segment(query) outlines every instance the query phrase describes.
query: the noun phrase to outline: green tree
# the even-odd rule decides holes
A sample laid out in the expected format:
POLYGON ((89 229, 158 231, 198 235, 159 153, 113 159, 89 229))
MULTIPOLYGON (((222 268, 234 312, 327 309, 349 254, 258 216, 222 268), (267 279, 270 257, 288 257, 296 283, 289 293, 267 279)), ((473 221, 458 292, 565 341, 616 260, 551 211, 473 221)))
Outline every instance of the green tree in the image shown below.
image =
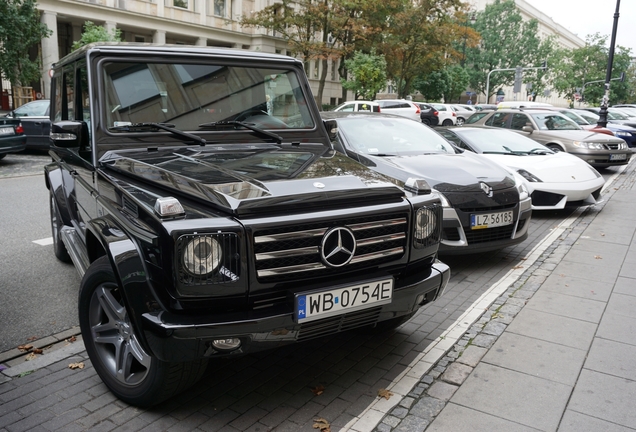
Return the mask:
POLYGON ((370 100, 375 99, 375 95, 386 85, 386 61, 383 55, 377 55, 373 49, 370 54, 363 53, 358 51, 354 54, 353 58, 345 61, 346 67, 353 77, 349 80, 341 79, 342 86, 347 90, 354 91, 356 99, 360 95, 363 99, 370 100))
MULTIPOLYGON (((609 52, 607 37, 597 33, 586 37, 586 46, 575 49, 564 49, 559 51, 560 62, 556 63, 551 73, 554 88, 560 96, 573 100, 576 92, 581 90, 583 98, 590 104, 599 105, 604 93, 604 88, 609 52)), ((631 63, 631 49, 618 46, 615 51, 613 66, 612 78, 619 78, 622 72, 628 74, 631 63)), ((630 100, 631 86, 629 77, 623 82, 614 79, 610 84, 610 103, 618 103, 630 100)))
POLYGON ((31 0, 1 0, 0 5, 0 72, 15 86, 25 85, 38 80, 40 76, 41 66, 39 59, 35 62, 29 58, 29 49, 34 45, 40 43, 41 39, 48 37, 52 32, 40 20, 35 1, 31 0))
POLYGON ((469 38, 468 45, 474 45, 473 40, 475 33, 464 25, 467 5, 459 0, 421 0, 417 1, 403 0, 400 10, 391 15, 386 17, 387 25, 379 44, 386 57, 388 66, 388 77, 396 84, 398 97, 404 97, 412 91, 414 79, 424 71, 441 70, 446 66, 457 61, 460 55, 454 47, 453 41, 469 38))
POLYGON ((414 81, 414 88, 420 92, 426 100, 433 101, 442 100, 447 103, 451 103, 459 99, 463 91, 467 88, 469 81, 469 75, 465 68, 460 65, 454 64, 440 70, 434 71, 418 76, 414 81))
POLYGON ((108 32, 105 27, 97 25, 90 21, 86 21, 84 25, 84 30, 82 33, 80 40, 72 42, 72 49, 76 50, 85 45, 95 42, 118 42, 122 40, 121 35, 121 30, 117 28, 112 29, 112 31, 108 32))
MULTIPOLYGON (((525 67, 539 67, 550 55, 553 50, 554 42, 550 39, 541 40, 538 36, 538 23, 535 19, 524 21, 516 7, 514 0, 496 0, 491 4, 487 5, 483 11, 477 13, 474 28, 481 36, 479 46, 467 49, 466 64, 469 65, 470 84, 472 88, 482 93, 486 91, 488 73, 496 69, 512 69, 518 66, 525 67)), ((515 71, 508 72, 497 72, 490 74, 490 87, 487 99, 501 87, 514 84, 515 71)), ((533 82, 533 89, 539 89, 542 82, 541 78, 546 72, 542 70, 524 71, 524 82, 533 82)))

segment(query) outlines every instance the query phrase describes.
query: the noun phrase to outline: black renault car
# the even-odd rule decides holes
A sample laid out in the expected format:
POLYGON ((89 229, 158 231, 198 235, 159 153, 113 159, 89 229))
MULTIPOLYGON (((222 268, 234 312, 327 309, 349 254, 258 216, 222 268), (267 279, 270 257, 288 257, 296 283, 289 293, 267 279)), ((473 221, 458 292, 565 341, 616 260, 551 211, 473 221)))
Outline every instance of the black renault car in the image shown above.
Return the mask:
POLYGON ((324 112, 322 117, 332 129, 331 138, 336 149, 365 165, 404 184, 407 189, 416 185, 415 179, 425 179, 431 188, 439 193, 443 204, 443 232, 440 254, 465 254, 496 250, 519 243, 527 238, 531 212, 531 199, 522 179, 518 175, 483 157, 457 148, 436 132, 422 124, 388 114, 344 113, 324 112))

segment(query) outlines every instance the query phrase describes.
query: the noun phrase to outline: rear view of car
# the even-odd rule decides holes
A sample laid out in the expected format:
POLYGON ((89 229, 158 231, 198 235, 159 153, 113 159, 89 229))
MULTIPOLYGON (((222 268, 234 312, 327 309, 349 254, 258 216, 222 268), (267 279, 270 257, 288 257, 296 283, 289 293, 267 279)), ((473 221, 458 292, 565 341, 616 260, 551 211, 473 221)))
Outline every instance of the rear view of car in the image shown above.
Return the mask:
POLYGON ((16 153, 25 150, 26 146, 26 137, 24 134, 24 130, 19 119, 0 118, 0 159, 2 159, 9 153, 16 153))
POLYGON ((348 101, 343 103, 336 107, 333 111, 337 112, 341 111, 348 112, 380 112, 380 107, 378 103, 370 101, 357 100, 355 101, 348 101))
POLYGON ((421 121, 420 114, 420 106, 413 102, 403 99, 383 99, 373 101, 379 104, 381 112, 390 114, 399 115, 419 122, 421 121))

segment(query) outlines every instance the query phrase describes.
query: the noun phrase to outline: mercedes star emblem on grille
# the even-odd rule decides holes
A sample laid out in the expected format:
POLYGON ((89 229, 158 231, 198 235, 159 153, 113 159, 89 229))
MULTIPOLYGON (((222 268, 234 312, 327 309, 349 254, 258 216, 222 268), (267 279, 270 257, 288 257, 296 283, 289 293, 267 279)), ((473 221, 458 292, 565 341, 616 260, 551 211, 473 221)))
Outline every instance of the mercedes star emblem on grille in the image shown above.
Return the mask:
POLYGON ((355 236, 351 230, 345 227, 336 227, 327 231, 324 236, 321 243, 321 257, 323 262, 330 267, 341 267, 349 263, 355 254, 356 246, 356 241, 355 236))
POLYGON ((492 187, 487 184, 483 182, 480 182, 480 186, 482 190, 488 197, 492 197, 493 193, 493 191, 492 187))

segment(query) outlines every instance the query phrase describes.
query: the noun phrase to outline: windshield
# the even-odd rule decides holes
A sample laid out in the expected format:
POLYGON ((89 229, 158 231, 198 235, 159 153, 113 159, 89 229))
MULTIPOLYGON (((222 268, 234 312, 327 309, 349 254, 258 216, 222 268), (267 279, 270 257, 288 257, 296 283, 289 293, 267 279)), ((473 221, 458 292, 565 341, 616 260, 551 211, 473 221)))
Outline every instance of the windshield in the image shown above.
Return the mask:
POLYGON ((608 117, 609 119, 620 120, 628 120, 629 116, 620 111, 612 110, 608 110, 608 117))
POLYGON ((533 140, 517 133, 505 130, 483 129, 467 129, 465 130, 452 130, 458 135, 476 149, 483 153, 498 154, 525 153, 523 154, 534 153, 552 153, 549 149, 533 140))
POLYGON ((575 122, 560 114, 554 113, 546 114, 545 112, 540 114, 532 114, 533 118, 537 124, 540 130, 579 130, 581 129, 575 122))
POLYGON ((561 113, 579 125, 589 125, 590 123, 582 117, 575 113, 570 111, 563 111, 561 113))
POLYGON ((577 111, 575 112, 591 124, 595 124, 599 120, 599 116, 598 115, 594 113, 589 111, 585 111, 581 110, 582 111, 577 111))
POLYGON ((423 124, 407 119, 378 117, 374 116, 366 116, 362 118, 344 118, 338 120, 338 129, 345 137, 348 144, 359 153, 375 155, 406 155, 430 153, 455 153, 451 144, 438 134, 423 124))
POLYGON ((104 65, 104 89, 107 127, 115 132, 112 128, 139 123, 167 123, 181 130, 198 130, 200 124, 234 120, 248 122, 272 129, 292 129, 314 128, 314 123, 295 73, 291 70, 233 66, 213 64, 195 64, 109 62, 104 65))

